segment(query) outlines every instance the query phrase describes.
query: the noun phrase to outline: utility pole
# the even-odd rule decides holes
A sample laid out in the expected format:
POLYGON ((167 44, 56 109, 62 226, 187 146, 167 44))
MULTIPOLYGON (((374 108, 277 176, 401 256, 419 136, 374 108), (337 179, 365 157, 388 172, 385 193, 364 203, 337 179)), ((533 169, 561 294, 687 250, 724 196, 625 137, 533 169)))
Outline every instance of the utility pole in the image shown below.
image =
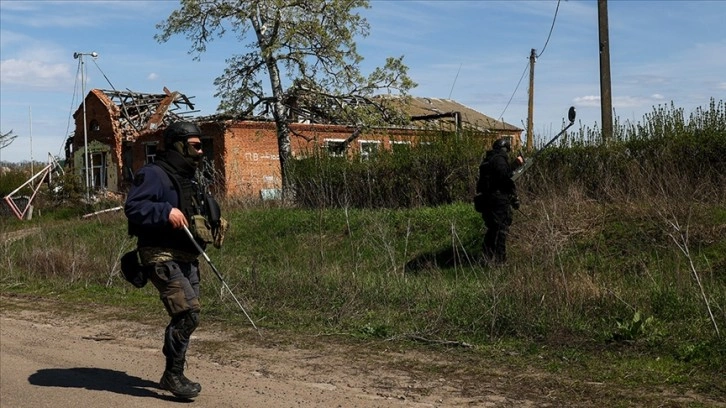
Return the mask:
POLYGON ((610 65, 609 40, 607 0, 598 0, 598 16, 599 38, 600 74, 601 107, 602 131, 603 143, 608 143, 612 138, 613 130, 612 107, 611 82, 610 65))
POLYGON ((536 50, 533 48, 529 57, 530 61, 529 89, 528 112, 527 124, 526 137, 526 148, 528 152, 533 152, 533 115, 534 93, 534 68, 536 60, 536 50))

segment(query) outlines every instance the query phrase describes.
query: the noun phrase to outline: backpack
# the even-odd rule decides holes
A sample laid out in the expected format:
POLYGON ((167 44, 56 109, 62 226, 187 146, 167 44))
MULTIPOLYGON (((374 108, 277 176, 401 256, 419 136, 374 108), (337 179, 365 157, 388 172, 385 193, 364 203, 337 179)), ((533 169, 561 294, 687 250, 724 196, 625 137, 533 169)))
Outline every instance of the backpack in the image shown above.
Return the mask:
POLYGON ((486 206, 486 195, 490 189, 490 172, 489 168, 490 160, 485 160, 480 164, 479 169, 479 177, 477 181, 476 194, 473 199, 474 207, 475 211, 481 213, 485 212, 486 206))

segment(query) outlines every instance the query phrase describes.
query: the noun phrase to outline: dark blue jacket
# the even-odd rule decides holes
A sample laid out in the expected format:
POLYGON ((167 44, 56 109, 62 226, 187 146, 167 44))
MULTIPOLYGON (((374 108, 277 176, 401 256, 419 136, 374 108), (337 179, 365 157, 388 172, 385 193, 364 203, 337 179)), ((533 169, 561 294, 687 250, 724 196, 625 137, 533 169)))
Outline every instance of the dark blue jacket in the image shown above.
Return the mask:
POLYGON ((129 232, 138 237, 137 247, 156 247, 180 250, 192 254, 197 254, 198 251, 183 229, 174 229, 169 223, 169 215, 173 207, 179 208, 179 195, 169 177, 162 168, 152 163, 141 168, 134 177, 134 182, 128 193, 124 209, 129 225, 129 232))

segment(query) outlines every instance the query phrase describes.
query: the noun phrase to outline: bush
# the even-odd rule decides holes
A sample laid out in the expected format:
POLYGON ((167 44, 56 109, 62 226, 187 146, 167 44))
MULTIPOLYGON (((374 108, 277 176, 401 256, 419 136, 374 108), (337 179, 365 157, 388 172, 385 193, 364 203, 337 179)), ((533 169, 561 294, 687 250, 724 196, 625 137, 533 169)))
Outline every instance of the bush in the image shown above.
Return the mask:
MULTIPOLYGON (((23 184, 31 177, 29 164, 28 166, 20 166, 16 165, 3 170, 0 177, 0 197, 5 197, 23 184)), ((32 193, 31 187, 27 186, 16 193, 16 195, 26 195, 32 193)))
POLYGON ((446 132, 439 137, 429 137, 420 144, 395 151, 381 150, 374 159, 364 160, 359 156, 348 159, 328 156, 325 151, 315 151, 307 158, 298 160, 293 163, 291 170, 297 204, 304 207, 409 208, 424 206, 435 206, 463 200, 473 196, 479 163, 485 151, 481 136, 465 131, 460 137, 446 132))
MULTIPOLYGON (((678 191, 696 196, 723 199, 724 189, 717 187, 726 184, 726 108, 723 101, 712 100, 707 109, 698 108, 688 119, 680 108, 659 106, 640 123, 617 124, 614 140, 604 145, 596 130, 584 128, 567 138, 563 138, 538 156, 536 164, 518 182, 521 192, 535 196, 546 192, 564 194, 572 185, 584 187, 587 198, 612 202, 678 191), (663 173, 672 177, 654 182, 663 173)), ((474 194, 479 164, 486 150, 480 133, 466 132, 460 137, 446 134, 428 138, 425 143, 395 152, 382 151, 372 160, 361 160, 359 156, 350 160, 328 156, 324 151, 313 151, 308 158, 293 161, 290 172, 295 191, 296 202, 303 207, 409 208, 463 202, 469 203, 474 194)))

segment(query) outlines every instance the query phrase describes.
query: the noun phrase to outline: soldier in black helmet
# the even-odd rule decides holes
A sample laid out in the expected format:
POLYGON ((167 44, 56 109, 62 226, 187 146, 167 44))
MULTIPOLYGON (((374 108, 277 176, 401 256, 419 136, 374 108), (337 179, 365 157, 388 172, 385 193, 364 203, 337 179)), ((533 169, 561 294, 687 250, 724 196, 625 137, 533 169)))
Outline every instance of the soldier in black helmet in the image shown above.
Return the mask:
POLYGON ((218 246, 214 239, 215 234, 220 234, 219 227, 221 218, 218 204, 200 185, 195 177, 202 158, 201 130, 195 123, 180 121, 169 125, 164 132, 164 149, 157 157, 155 162, 146 165, 137 172, 127 197, 124 210, 128 220, 129 234, 137 237, 138 258, 148 277, 158 290, 162 301, 171 319, 165 331, 162 351, 166 359, 166 366, 159 386, 177 397, 189 399, 196 397, 201 390, 201 385, 188 379, 184 374, 186 355, 192 333, 198 327, 200 310, 199 293, 200 288, 198 250, 184 230, 186 226, 192 233, 200 247, 205 248, 207 244, 213 243, 218 246))
POLYGON ((495 265, 500 265, 506 262, 506 243, 509 227, 512 222, 512 208, 519 209, 519 202, 515 184, 511 178, 514 170, 522 164, 521 157, 510 163, 509 154, 511 150, 511 143, 510 138, 500 138, 493 143, 491 150, 487 151, 479 169, 479 178, 477 182, 477 195, 475 202, 477 211, 481 212, 486 228, 483 247, 484 258, 487 263, 495 265))

